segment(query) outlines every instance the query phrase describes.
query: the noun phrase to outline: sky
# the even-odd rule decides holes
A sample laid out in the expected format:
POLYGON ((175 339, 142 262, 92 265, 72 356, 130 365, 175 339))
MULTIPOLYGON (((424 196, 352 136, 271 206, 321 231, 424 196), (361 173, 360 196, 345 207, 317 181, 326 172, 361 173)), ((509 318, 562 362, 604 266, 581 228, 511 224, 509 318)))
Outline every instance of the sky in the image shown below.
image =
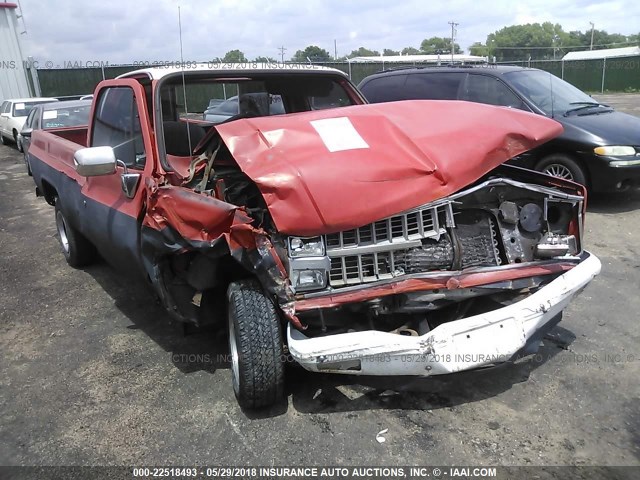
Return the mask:
POLYGON ((267 2, 222 0, 107 0, 96 2, 19 0, 26 31, 22 36, 23 52, 41 62, 50 61, 57 67, 63 62, 103 61, 108 63, 168 62, 181 60, 178 14, 179 5, 182 27, 183 59, 187 61, 206 61, 221 57, 229 50, 240 49, 250 59, 260 56, 281 59, 278 47, 286 47, 284 59, 288 60, 296 51, 310 45, 318 45, 333 54, 335 39, 338 56, 346 55, 361 46, 381 51, 385 48, 397 50, 410 46, 418 48, 424 38, 451 35, 449 21, 458 23, 456 41, 465 51, 476 40, 484 43, 488 34, 508 25, 549 21, 560 24, 565 31, 590 29, 590 21, 594 22, 596 29, 629 35, 640 33, 640 3, 636 0, 605 1, 589 0, 542 0, 538 1, 478 0, 453 0, 442 2, 419 0, 390 1, 386 0, 271 0, 267 2))

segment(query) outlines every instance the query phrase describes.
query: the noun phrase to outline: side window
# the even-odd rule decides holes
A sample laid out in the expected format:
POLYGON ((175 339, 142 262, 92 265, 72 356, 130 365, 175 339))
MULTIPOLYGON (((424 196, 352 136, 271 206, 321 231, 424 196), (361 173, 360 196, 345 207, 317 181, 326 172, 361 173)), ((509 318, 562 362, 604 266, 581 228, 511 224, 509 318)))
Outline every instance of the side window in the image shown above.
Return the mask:
POLYGON ((29 114, 25 122, 25 127, 28 128, 33 128, 34 121, 35 115, 38 110, 38 108, 33 108, 29 114))
MULTIPOLYGON (((331 89, 324 95, 310 95, 309 100, 310 108, 313 110, 320 110, 345 106, 351 105, 351 100, 343 87, 336 82, 331 82, 331 89)), ((271 103, 272 107, 276 113, 284 113, 284 109, 282 107, 282 100, 279 95, 278 98, 274 98, 271 103), (276 110, 278 106, 279 101, 280 111, 276 110)))
POLYGON ((95 110, 91 146, 112 146, 117 159, 125 163, 129 168, 142 169, 146 160, 140 120, 133 91, 130 87, 112 87, 102 91, 98 100, 98 104, 95 110))
POLYGON ((526 109, 522 101, 501 81, 495 77, 484 75, 470 74, 467 80, 462 98, 460 99, 480 103, 482 103, 499 106, 505 106, 522 109, 526 109))
POLYGON ((408 99, 441 100, 457 100, 459 87, 467 74, 454 72, 448 73, 431 73, 421 72, 409 75, 405 87, 405 91, 408 99))
POLYGON ((408 75, 388 75, 375 78, 360 86, 360 90, 368 101, 372 103, 377 103, 404 100, 406 97, 404 91, 404 86, 408 75))

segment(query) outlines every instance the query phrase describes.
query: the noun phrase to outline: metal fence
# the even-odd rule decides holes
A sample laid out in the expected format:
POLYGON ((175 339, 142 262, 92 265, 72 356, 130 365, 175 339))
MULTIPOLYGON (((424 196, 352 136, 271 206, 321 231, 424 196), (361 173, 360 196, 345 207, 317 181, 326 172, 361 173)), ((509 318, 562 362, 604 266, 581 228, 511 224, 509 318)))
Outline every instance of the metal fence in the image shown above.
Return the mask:
MULTIPOLYGON (((588 92, 640 92, 640 56, 592 60, 578 60, 574 61, 552 60, 545 61, 537 60, 509 62, 507 64, 525 66, 545 70, 588 92)), ((107 66, 100 68, 46 69, 37 69, 41 96, 67 96, 91 93, 101 80, 114 78, 121 74, 140 68, 135 66, 107 66)), ((335 68, 348 74, 354 83, 358 84, 364 77, 386 69, 428 65, 415 62, 397 63, 367 63, 327 62, 318 64, 335 68)))
POLYGON ((559 60, 507 62, 511 65, 518 65, 545 70, 561 78, 582 90, 589 92, 640 92, 640 56, 603 59, 583 60, 573 60, 569 61, 559 60))

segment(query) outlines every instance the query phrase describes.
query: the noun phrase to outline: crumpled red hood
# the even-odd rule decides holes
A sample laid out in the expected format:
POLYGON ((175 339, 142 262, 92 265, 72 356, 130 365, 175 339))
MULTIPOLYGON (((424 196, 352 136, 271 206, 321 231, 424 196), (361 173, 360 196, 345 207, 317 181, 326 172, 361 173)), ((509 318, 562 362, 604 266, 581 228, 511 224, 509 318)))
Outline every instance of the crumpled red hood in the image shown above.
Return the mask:
POLYGON ((278 116, 243 119, 220 125, 216 128, 239 166, 257 185, 263 195, 278 230, 282 233, 311 236, 358 227, 449 195, 468 185, 507 160, 560 134, 563 126, 542 116, 511 109, 458 101, 403 101, 389 103, 364 105, 278 116))

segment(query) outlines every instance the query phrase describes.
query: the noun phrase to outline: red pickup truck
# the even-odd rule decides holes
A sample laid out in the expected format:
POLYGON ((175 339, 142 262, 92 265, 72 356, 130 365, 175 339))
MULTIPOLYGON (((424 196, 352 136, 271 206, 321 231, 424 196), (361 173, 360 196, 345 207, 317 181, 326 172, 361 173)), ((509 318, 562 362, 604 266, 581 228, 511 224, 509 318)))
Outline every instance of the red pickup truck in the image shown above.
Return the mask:
POLYGON ((64 255, 72 267, 90 263, 97 252, 122 271, 148 279, 170 314, 181 321, 201 325, 223 311, 228 322, 233 388, 240 405, 250 408, 269 406, 284 396, 285 361, 290 358, 310 371, 371 375, 436 375, 499 364, 536 350, 544 334, 559 321, 564 307, 600 271, 600 261, 582 248, 586 190, 577 184, 503 164, 507 160, 558 135, 563 127, 547 118, 510 109, 463 102, 413 101, 368 105, 342 71, 310 66, 202 66, 192 69, 150 69, 135 71, 97 85, 89 128, 35 131, 28 154, 37 190, 55 209, 56 223, 64 255))

